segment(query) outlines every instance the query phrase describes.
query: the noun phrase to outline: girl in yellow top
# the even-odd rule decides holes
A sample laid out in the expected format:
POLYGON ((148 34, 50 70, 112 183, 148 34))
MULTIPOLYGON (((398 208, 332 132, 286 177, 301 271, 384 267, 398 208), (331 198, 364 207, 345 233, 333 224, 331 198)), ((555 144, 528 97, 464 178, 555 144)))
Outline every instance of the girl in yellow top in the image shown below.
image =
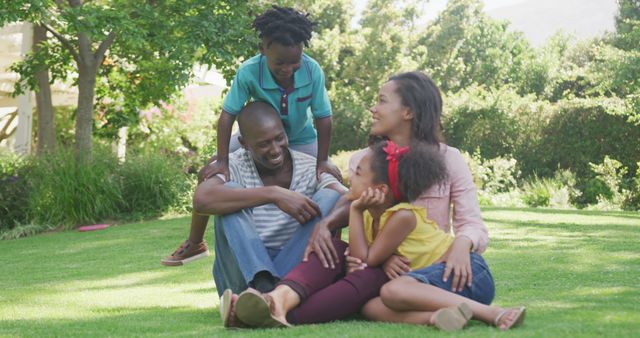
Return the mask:
MULTIPOLYGON (((366 303, 362 313, 371 320, 433 325, 441 329, 450 331, 462 329, 472 317, 504 329, 514 328, 521 324, 524 317, 524 308, 505 309, 489 306, 495 294, 493 279, 487 265, 481 256, 474 252, 470 253, 473 278, 472 284, 455 293, 448 291, 452 289, 452 278, 447 283, 442 280, 445 265, 441 260, 453 241, 453 236, 442 231, 433 221, 429 220, 425 209, 406 203, 415 199, 428 187, 442 183, 446 178, 446 168, 438 152, 425 144, 417 143, 411 145, 411 150, 397 147, 392 141, 384 141, 372 146, 369 152, 360 162, 352 178, 349 196, 352 201, 349 222, 349 245, 350 255, 362 262, 364 266, 377 266, 383 264, 391 254, 401 255, 409 259, 412 271, 405 275, 395 279, 383 286, 379 296, 366 303)), ((358 266, 350 265, 350 270, 357 270, 358 266)))

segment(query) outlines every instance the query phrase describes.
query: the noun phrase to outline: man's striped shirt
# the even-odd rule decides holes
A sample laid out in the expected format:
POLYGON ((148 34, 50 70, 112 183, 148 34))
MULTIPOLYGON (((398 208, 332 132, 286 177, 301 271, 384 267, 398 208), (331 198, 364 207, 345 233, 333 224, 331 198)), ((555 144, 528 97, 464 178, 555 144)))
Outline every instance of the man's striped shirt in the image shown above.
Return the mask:
MULTIPOLYGON (((267 248, 280 249, 291 238, 293 234, 301 225, 293 218, 281 210, 273 203, 252 207, 252 214, 255 227, 258 234, 267 248)), ((293 171, 291 185, 289 190, 297 192, 310 198, 319 190, 335 183, 340 184, 334 176, 325 173, 321 174, 320 181, 316 180, 316 158, 290 149, 291 156, 293 161, 293 171)), ((249 151, 242 148, 229 155, 230 180, 246 188, 256 188, 264 186, 249 151)))

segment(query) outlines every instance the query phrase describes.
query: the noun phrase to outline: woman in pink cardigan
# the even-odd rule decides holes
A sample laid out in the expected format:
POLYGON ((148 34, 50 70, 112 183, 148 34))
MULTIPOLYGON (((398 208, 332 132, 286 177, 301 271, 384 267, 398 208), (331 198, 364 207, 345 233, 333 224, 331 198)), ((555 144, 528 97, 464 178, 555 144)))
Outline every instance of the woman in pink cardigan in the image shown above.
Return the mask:
MULTIPOLYGON (((453 229, 455 240, 451 249, 443 259, 447 263, 443 278, 444 282, 452 278, 452 291, 461 291, 465 284, 470 285, 472 277, 468 252, 472 251, 480 254, 484 252, 489 242, 487 228, 482 221, 476 188, 469 168, 459 150, 443 143, 440 120, 442 108, 442 100, 437 88, 430 78, 420 72, 408 72, 391 77, 381 88, 377 104, 371 108, 372 118, 371 134, 375 137, 387 138, 400 146, 409 146, 413 137, 438 146, 443 156, 448 170, 448 180, 444 186, 435 186, 423 193, 413 204, 425 207, 430 219, 436 222, 443 231, 449 232, 453 229), (420 101, 427 101, 428 105, 420 104, 420 101), (415 116, 423 117, 416 121, 415 116), (420 98, 421 94, 428 96, 420 98)), ((385 265, 385 271, 389 278, 394 278, 409 270, 409 262, 401 257, 393 256, 385 265)), ((352 155, 349 164, 349 176, 354 173, 360 160, 366 154, 366 149, 361 149, 352 155)))

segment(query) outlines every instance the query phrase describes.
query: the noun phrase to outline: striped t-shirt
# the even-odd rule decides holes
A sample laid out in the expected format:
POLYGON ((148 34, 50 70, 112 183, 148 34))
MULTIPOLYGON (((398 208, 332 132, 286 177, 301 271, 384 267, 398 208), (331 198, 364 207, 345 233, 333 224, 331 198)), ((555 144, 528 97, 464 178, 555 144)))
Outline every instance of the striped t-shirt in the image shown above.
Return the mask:
MULTIPOLYGON (((271 203, 252 208, 252 214, 257 233, 267 248, 280 249, 292 236, 301 225, 293 217, 280 210, 275 204, 271 203)), ((291 185, 289 190, 300 193, 310 198, 319 190, 335 183, 339 184, 336 178, 326 173, 321 174, 320 181, 316 180, 316 158, 300 152, 289 149, 293 162, 293 171, 291 185)), ((230 180, 246 188, 255 188, 264 186, 249 152, 242 148, 229 155, 230 180)))

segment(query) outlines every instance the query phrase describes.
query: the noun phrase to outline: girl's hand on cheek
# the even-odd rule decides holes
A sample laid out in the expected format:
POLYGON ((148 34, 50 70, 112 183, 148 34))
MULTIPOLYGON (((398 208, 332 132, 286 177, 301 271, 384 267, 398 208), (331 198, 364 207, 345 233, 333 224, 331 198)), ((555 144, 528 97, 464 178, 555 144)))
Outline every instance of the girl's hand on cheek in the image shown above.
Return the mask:
POLYGON ((352 202, 352 207, 361 210, 367 209, 369 207, 383 204, 385 200, 385 194, 379 189, 370 187, 365 190, 358 199, 352 202))

